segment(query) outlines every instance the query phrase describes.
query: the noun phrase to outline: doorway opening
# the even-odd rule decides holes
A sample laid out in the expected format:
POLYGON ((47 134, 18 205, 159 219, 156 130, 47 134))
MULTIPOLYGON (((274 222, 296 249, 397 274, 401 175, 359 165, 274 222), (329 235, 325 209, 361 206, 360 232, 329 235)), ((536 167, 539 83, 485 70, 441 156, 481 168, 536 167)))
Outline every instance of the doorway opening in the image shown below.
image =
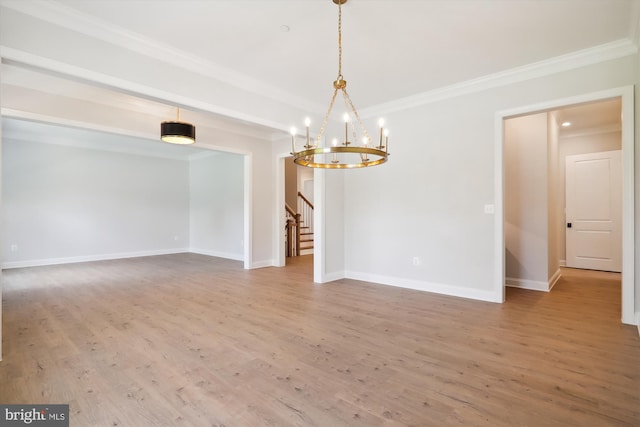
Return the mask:
POLYGON ((284 158, 285 168, 285 187, 284 191, 285 197, 285 241, 286 265, 298 257, 312 258, 314 251, 314 213, 315 209, 314 202, 314 189, 313 170, 308 168, 300 168, 293 161, 293 156, 284 158))
POLYGON ((624 120, 620 117, 633 117, 632 87, 614 90, 498 113, 496 157, 499 178, 496 182, 497 201, 501 204, 496 211, 496 227, 498 234, 496 276, 496 300, 505 301, 505 285, 530 289, 549 291, 561 276, 561 267, 575 266, 575 259, 591 262, 576 267, 598 270, 622 271, 622 319, 624 323, 634 324, 634 280, 633 257, 634 252, 633 185, 633 120, 624 120), (619 195, 621 213, 617 214, 598 200, 598 194, 615 199, 615 194, 619 195), (578 200, 564 189, 574 186, 576 177, 586 181, 586 187, 578 191, 578 200), (575 206, 570 206, 577 203, 580 213, 591 208, 587 217, 576 220, 575 206), (609 168, 616 164, 620 158, 620 172, 610 174, 609 168), (618 240, 606 240, 615 235, 620 230, 618 240), (618 219, 615 225, 608 219, 618 219))
POLYGON ((318 183, 315 177, 315 169, 300 167, 293 162, 293 157, 288 153, 282 153, 277 157, 276 178, 276 194, 275 201, 276 221, 275 240, 276 266, 283 267, 292 267, 307 271, 316 278, 317 257, 320 255, 321 235, 318 219, 321 215, 320 209, 322 202, 316 197, 318 183))

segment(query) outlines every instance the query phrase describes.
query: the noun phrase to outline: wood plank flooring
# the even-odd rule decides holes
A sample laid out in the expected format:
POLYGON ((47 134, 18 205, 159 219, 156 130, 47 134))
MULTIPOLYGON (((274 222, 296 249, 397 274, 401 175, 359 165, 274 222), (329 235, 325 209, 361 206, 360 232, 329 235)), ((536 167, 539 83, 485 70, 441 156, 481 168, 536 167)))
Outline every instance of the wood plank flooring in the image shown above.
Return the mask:
POLYGON ((620 283, 618 275, 592 275, 566 270, 551 294, 508 288, 506 304, 492 304, 349 280, 313 285, 310 257, 299 257, 286 267, 245 271, 239 262, 192 254, 173 255, 3 271, 4 294, 4 359, 0 364, 0 403, 70 403, 71 426, 508 426, 640 426, 640 341, 637 328, 620 324, 620 283))

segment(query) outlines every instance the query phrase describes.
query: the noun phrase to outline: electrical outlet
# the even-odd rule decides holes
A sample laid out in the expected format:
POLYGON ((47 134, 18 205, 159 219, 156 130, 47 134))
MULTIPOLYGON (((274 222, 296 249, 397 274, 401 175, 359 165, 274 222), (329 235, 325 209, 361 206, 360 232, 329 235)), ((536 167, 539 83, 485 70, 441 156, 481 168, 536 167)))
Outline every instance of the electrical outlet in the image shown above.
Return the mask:
POLYGON ((485 204, 484 207, 484 213, 487 214, 494 214, 495 210, 494 205, 492 204, 485 204))
POLYGON ((179 240, 179 236, 175 235, 174 237, 174 241, 178 241, 179 240))
POLYGON ((11 252, 17 252, 18 250, 18 245, 14 244, 12 244, 10 248, 11 252))
POLYGON ((412 258, 412 262, 413 266, 417 266, 421 265, 421 259, 418 257, 416 256, 412 258))

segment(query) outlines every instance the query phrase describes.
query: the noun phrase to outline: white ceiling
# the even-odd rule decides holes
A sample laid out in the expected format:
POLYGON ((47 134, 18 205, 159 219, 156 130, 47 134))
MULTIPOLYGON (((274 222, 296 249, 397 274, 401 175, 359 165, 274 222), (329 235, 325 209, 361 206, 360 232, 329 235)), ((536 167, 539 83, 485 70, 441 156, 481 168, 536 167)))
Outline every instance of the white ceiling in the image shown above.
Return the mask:
MULTIPOLYGON (((626 38, 636 38, 638 16, 636 0, 350 0, 343 8, 343 73, 357 107, 361 109, 416 94, 626 38)), ((330 0, 167 0, 163 1, 129 0, 125 4, 111 0, 58 0, 59 5, 73 9, 96 23, 150 41, 169 52, 176 51, 217 66, 223 71, 250 77, 267 86, 277 88, 315 104, 327 103, 337 72, 337 6, 330 0), (289 32, 281 31, 283 24, 290 28, 289 32)))
MULTIPOLYGON (((410 96, 440 89, 603 45, 626 41, 637 46, 639 37, 640 0, 350 0, 343 8, 343 75, 349 83, 349 92, 358 110, 369 109, 410 96)), ((337 70, 337 6, 330 0, 131 0, 125 2, 110 0, 52 0, 47 2, 0 0, 0 5, 30 13, 95 37, 101 37, 127 49, 143 47, 174 64, 204 64, 218 79, 246 88, 258 89, 261 93, 284 94, 287 101, 322 111, 327 107, 337 70)), ((3 63, 3 86, 30 88, 16 96, 25 97, 36 92, 79 99, 152 116, 151 127, 141 133, 155 134, 159 121, 173 118, 173 106, 27 69, 3 63)), ((202 126, 270 139, 275 129, 201 112, 186 111, 182 116, 202 126)), ((615 118, 615 113, 598 111, 595 105, 581 111, 600 123, 604 117, 615 118)), ((574 118, 575 130, 581 120, 574 118)))

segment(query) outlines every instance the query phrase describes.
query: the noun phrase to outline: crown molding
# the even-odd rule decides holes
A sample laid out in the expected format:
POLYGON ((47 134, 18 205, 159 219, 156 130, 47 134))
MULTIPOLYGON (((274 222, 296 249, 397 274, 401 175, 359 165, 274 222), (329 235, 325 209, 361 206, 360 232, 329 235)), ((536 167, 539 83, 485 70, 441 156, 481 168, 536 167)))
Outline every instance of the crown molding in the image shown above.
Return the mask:
POLYGON ((62 4, 55 0, 46 1, 42 0, 31 0, 33 1, 7 2, 0 5, 33 17, 106 42, 114 45, 172 65, 179 68, 188 70, 219 81, 234 87, 311 112, 321 114, 322 106, 274 86, 233 70, 226 68, 197 56, 188 54, 181 50, 145 37, 106 22, 62 4))
POLYGON ((628 39, 622 39, 616 41, 552 58, 523 66, 514 68, 463 82, 421 93, 371 107, 361 110, 360 113, 363 118, 370 118, 424 105, 450 98, 473 93, 541 77, 631 55, 638 54, 638 46, 628 39))

